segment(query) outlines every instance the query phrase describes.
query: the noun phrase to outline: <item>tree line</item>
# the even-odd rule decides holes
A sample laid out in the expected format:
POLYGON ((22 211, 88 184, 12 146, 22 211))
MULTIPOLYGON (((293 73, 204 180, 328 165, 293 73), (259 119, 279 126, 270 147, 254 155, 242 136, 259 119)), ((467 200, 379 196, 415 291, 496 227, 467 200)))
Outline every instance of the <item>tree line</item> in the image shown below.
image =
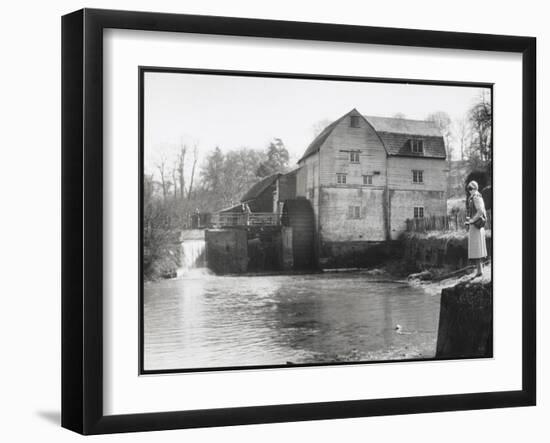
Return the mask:
POLYGON ((179 266, 180 233, 182 229, 191 227, 191 218, 194 213, 214 212, 238 204, 244 193, 259 180, 272 174, 288 172, 289 166, 289 154, 281 138, 274 138, 264 150, 240 147, 224 153, 218 146, 206 153, 200 164, 198 146, 189 147, 183 144, 170 158, 163 157, 143 178, 143 217, 142 221, 143 235, 143 267, 144 277, 149 280, 172 274, 179 266))
POLYGON ((425 120, 433 121, 440 130, 444 139, 449 161, 457 158, 470 164, 472 170, 490 171, 492 164, 492 105, 489 91, 483 91, 462 118, 453 121, 446 112, 440 111, 429 114, 425 120))

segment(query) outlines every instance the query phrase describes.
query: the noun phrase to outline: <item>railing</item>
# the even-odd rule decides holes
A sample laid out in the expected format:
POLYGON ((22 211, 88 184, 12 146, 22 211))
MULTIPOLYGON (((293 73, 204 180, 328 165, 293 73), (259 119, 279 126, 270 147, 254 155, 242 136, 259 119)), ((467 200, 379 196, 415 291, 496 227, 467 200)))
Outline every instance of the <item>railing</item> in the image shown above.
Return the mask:
MULTIPOLYGON (((430 216, 421 218, 407 219, 406 222, 406 231, 409 232, 444 231, 462 231, 466 230, 465 222, 466 220, 466 213, 461 211, 461 212, 449 215, 437 216, 430 216)), ((487 212, 487 221, 484 229, 491 229, 492 225, 492 213, 489 209, 487 212)))
POLYGON ((280 224, 280 215, 277 213, 262 213, 258 212, 252 213, 245 213, 228 212, 224 213, 219 213, 213 214, 210 223, 215 227, 247 226, 275 226, 280 224))

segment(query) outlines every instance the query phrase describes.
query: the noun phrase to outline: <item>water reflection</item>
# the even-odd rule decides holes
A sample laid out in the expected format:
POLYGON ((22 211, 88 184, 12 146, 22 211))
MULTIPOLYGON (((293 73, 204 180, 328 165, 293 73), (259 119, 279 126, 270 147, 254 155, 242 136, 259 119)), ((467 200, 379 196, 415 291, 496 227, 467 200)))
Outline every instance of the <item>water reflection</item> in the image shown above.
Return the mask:
POLYGON ((426 358, 434 356, 439 306, 439 297, 426 294, 423 290, 399 283, 377 282, 366 274, 318 274, 293 276, 223 277, 205 274, 202 270, 194 270, 181 279, 146 284, 144 290, 144 333, 145 369, 169 369, 264 365, 415 358, 426 358), (403 327, 399 332, 394 329, 397 323, 403 327))

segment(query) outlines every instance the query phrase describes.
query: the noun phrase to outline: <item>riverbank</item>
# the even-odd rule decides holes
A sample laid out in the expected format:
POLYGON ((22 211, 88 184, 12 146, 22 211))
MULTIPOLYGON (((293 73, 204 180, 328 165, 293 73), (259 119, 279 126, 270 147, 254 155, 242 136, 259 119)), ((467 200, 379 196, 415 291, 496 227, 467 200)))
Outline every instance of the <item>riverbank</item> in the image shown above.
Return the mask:
POLYGON ((428 272, 433 272, 434 277, 431 279, 419 279, 412 277, 408 279, 410 286, 418 287, 433 295, 437 295, 441 294, 442 290, 448 288, 467 283, 484 284, 492 282, 492 268, 490 260, 484 267, 484 271, 482 277, 475 277, 476 271, 475 266, 469 266, 457 275, 456 273, 444 274, 441 269, 435 269, 428 272), (448 274, 448 278, 444 276, 448 274))
MULTIPOLYGON (((403 252, 402 257, 406 262, 410 262, 415 264, 419 271, 429 268, 458 269, 468 266, 468 230, 460 230, 458 231, 439 231, 417 232, 407 232, 402 235, 400 239, 402 243, 403 252)), ((486 230, 485 233, 487 249, 490 257, 492 254, 492 230, 486 230)))
MULTIPOLYGON (((475 267, 468 258, 468 231, 462 231, 433 231, 422 233, 405 233, 402 238, 404 252, 401 264, 390 264, 390 268, 401 273, 408 273, 407 279, 411 285, 419 287, 432 294, 439 295, 444 289, 467 283, 488 283, 492 281, 492 268, 490 258, 485 261, 483 277, 475 277, 475 267)), ((486 234, 487 248, 491 256, 492 250, 492 231, 487 229, 486 234)))

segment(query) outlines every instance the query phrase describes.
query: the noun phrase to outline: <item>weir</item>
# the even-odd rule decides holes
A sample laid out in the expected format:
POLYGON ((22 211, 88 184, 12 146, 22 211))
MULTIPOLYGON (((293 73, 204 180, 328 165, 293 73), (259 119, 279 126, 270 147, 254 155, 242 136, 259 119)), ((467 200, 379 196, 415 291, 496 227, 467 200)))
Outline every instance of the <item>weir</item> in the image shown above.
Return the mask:
POLYGON ((186 230, 182 232, 181 239, 181 252, 180 250, 181 257, 180 259, 181 265, 177 272, 177 276, 180 278, 194 269, 206 267, 205 258, 205 246, 204 231, 200 230, 186 230))

